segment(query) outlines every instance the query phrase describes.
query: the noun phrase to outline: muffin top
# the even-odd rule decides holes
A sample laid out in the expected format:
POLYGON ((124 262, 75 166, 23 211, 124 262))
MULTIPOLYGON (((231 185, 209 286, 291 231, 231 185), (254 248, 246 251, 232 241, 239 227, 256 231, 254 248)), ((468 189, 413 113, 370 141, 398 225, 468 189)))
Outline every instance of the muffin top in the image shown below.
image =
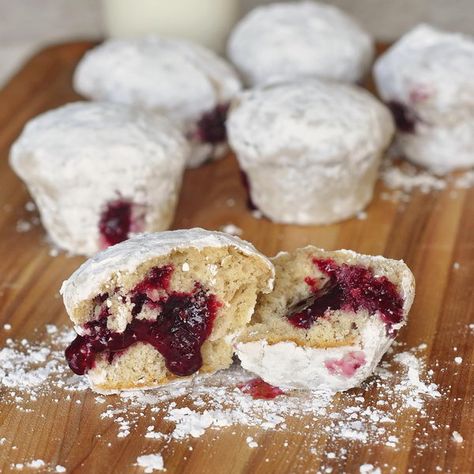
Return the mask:
POLYGON ((459 117, 467 110, 474 108, 474 39, 466 35, 445 32, 426 25, 419 25, 404 36, 377 61, 374 68, 374 74, 380 95, 385 101, 398 102, 409 106, 417 111, 417 115, 422 119, 427 118, 429 123, 437 120, 445 122, 459 117))
POLYGON ((231 35, 228 45, 228 56, 240 71, 249 85, 261 85, 307 77, 319 77, 350 82, 358 81, 365 73, 373 57, 373 46, 371 37, 349 16, 335 7, 310 1, 293 3, 276 3, 254 9, 239 23, 231 35))
POLYGON ((12 147, 10 158, 13 168, 25 179, 34 174, 49 180, 61 179, 73 182, 79 176, 96 176, 96 180, 108 181, 107 175, 127 177, 131 180, 141 170, 165 164, 168 169, 182 169, 189 153, 188 146, 180 130, 167 119, 157 114, 130 108, 122 105, 96 102, 75 102, 41 114, 28 122, 21 135, 12 147))
POLYGON ((241 88, 240 80, 231 66, 212 52, 201 46, 182 40, 150 36, 145 38, 133 39, 111 39, 88 52, 78 65, 74 77, 74 87, 77 92, 90 99, 120 103, 164 112, 169 116, 181 122, 196 122, 204 112, 212 110, 216 105, 228 102, 241 88))
POLYGON ((233 101, 227 125, 230 144, 237 153, 244 168, 259 164, 278 164, 288 166, 306 166, 314 164, 323 164, 330 165, 336 162, 361 162, 386 147, 391 140, 394 130, 393 120, 387 108, 368 92, 355 86, 312 79, 297 82, 277 85, 251 90, 243 93, 233 101))

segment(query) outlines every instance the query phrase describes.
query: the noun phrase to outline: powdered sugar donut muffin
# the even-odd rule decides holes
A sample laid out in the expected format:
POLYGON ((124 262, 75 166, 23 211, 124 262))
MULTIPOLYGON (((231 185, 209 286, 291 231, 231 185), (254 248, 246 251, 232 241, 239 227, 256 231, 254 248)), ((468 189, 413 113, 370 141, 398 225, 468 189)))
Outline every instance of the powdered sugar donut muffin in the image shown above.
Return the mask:
POLYGON ((212 52, 201 46, 182 40, 151 36, 146 38, 130 39, 110 39, 85 54, 77 68, 74 77, 74 87, 77 92, 90 99, 125 104, 163 113, 180 124, 191 144, 192 151, 188 160, 188 165, 194 167, 207 160, 223 156, 227 152, 225 122, 227 109, 229 101, 241 88, 240 80, 231 66, 212 52))
POLYGON ((364 76, 372 62, 374 51, 372 39, 354 19, 336 7, 311 1, 276 3, 254 9, 237 25, 230 37, 228 45, 228 56, 238 69, 247 83, 252 86, 291 81, 300 78, 316 77, 348 82, 356 82, 364 76))
POLYGON ((80 267, 63 285, 61 291, 68 314, 74 323, 78 336, 66 350, 66 357, 72 370, 78 374, 86 374, 93 389, 101 392, 154 387, 183 377, 212 372, 229 366, 232 361, 232 343, 251 318, 258 293, 271 291, 274 275, 273 265, 249 243, 227 234, 196 229, 140 235, 99 253, 80 267))
POLYGON ((391 106, 398 128, 397 141, 404 156, 413 162, 428 168, 436 173, 444 174, 455 169, 474 166, 474 84, 472 80, 474 73, 474 38, 466 35, 445 32, 426 25, 420 25, 408 33, 384 54, 375 64, 374 75, 380 95, 391 106))
POLYGON ((350 217, 362 209, 370 202, 382 154, 392 138, 394 127, 390 112, 369 93, 355 86, 315 80, 308 80, 271 86, 245 92, 235 99, 228 120, 229 141, 238 158, 242 170, 246 173, 252 201, 267 217, 276 222, 298 224, 327 224, 350 217))
POLYGON ((114 104, 76 102, 42 114, 29 122, 11 149, 10 160, 11 166, 27 185, 38 206, 42 222, 54 244, 74 254, 91 255, 100 249, 119 242, 138 232, 163 230, 168 228, 173 218, 189 148, 180 130, 163 116, 114 104))
POLYGON ((272 259, 276 271, 275 286, 272 293, 260 296, 251 324, 243 334, 236 346, 238 355, 244 368, 257 374, 267 382, 282 388, 322 389, 334 391, 346 390, 358 385, 371 374, 393 341, 399 329, 405 324, 414 296, 414 278, 407 266, 401 261, 359 254, 348 250, 326 252, 311 245, 291 253, 281 253, 272 259))

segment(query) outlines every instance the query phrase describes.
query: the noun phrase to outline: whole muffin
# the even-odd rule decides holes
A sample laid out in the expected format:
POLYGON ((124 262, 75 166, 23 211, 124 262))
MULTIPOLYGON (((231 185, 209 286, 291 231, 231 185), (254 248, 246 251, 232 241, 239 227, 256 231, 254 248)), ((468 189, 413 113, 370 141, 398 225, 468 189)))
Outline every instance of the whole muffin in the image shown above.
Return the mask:
POLYGON ((464 35, 444 32, 427 25, 420 25, 408 33, 383 55, 375 64, 374 75, 380 95, 392 110, 398 128, 397 141, 404 156, 415 163, 426 167, 437 174, 444 174, 455 169, 474 165, 474 64, 474 38, 464 35))
POLYGON ((298 224, 329 224, 350 217, 365 207, 371 200, 382 153, 390 142, 394 131, 394 126, 389 110, 366 91, 355 86, 316 80, 307 80, 248 91, 240 95, 232 105, 228 121, 229 141, 247 178, 252 201, 264 215, 276 222, 298 224))
POLYGON ((156 114, 108 103, 76 102, 45 113, 31 120, 11 149, 10 164, 25 183, 38 206, 42 222, 54 244, 72 253, 89 255, 126 239, 135 233, 166 230, 172 222, 189 149, 188 145, 179 129, 167 119, 156 114))
POLYGON ((197 166, 208 160, 223 156, 227 152, 225 123, 228 104, 231 99, 241 88, 241 83, 236 73, 228 63, 206 48, 183 40, 151 36, 146 38, 132 39, 111 39, 86 53, 77 68, 74 77, 74 89, 88 99, 125 104, 163 113, 178 123, 182 128, 191 145, 192 150, 188 160, 188 166, 197 166))
POLYGON ((243 18, 231 34, 228 44, 228 56, 238 69, 248 85, 253 86, 288 81, 300 78, 317 77, 349 82, 356 82, 364 76, 370 66, 374 52, 372 39, 354 19, 336 7, 311 1, 276 3, 256 8, 243 18))

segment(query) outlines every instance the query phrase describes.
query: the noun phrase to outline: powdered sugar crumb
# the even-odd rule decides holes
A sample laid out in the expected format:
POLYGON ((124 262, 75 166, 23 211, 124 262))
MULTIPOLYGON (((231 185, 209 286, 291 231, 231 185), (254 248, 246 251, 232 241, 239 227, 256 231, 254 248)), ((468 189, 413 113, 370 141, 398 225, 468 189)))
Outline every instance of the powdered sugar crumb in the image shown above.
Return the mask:
POLYGON ((256 448, 258 447, 258 443, 255 441, 253 437, 249 436, 246 439, 246 441, 247 445, 251 448, 256 448))
POLYGON ((165 471, 164 462, 161 454, 150 454, 148 455, 142 455, 137 458, 137 465, 143 468, 145 473, 151 473, 154 471, 165 471))
POLYGON ((226 224, 228 225, 221 226, 220 230, 223 232, 236 236, 238 236, 242 235, 243 232, 242 229, 233 224, 226 224))
POLYGON ((451 437, 452 440, 457 443, 461 443, 465 440, 464 439, 461 434, 457 431, 453 431, 451 437))
POLYGON ((468 189, 474 187, 474 170, 465 171, 460 174, 444 176, 442 177, 420 168, 406 161, 401 161, 391 157, 384 161, 380 171, 380 176, 386 187, 393 191, 391 192, 381 192, 381 199, 396 202, 408 202, 411 198, 410 194, 417 189, 424 194, 440 191, 449 188, 451 189, 450 198, 457 198, 458 194, 457 190, 468 189))
POLYGON ((359 470, 360 474, 381 474, 381 469, 379 468, 374 467, 372 464, 364 464, 362 465, 361 465, 359 470))

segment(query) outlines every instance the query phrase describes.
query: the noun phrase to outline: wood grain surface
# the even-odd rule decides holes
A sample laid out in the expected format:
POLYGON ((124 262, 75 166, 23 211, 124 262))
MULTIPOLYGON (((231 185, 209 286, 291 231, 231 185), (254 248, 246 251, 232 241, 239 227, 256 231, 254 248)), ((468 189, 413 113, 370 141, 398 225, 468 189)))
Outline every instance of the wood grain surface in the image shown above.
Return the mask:
MULTIPOLYGON (((407 444, 407 449, 374 448, 359 442, 339 441, 349 452, 343 461, 336 459, 329 465, 334 473, 358 473, 360 464, 369 463, 389 467, 381 472, 474 473, 473 416, 474 377, 473 358, 474 336, 467 326, 473 322, 474 246, 474 189, 457 190, 454 196, 450 189, 424 194, 414 191, 408 203, 396 203, 381 199, 382 183, 378 184, 374 200, 367 209, 367 220, 351 219, 336 225, 321 227, 302 227, 274 224, 264 219, 255 219, 246 208, 246 199, 235 159, 230 156, 223 160, 186 173, 174 228, 203 227, 215 230, 230 222, 243 230, 242 236, 268 255, 311 243, 327 249, 349 248, 361 252, 405 260, 416 276, 417 292, 408 327, 401 332, 400 338, 409 348, 426 342, 427 365, 434 370, 433 379, 444 395, 440 399, 426 403, 431 419, 441 426, 430 442, 421 445, 413 441, 427 428, 428 418, 420 418, 414 423, 398 419, 398 428, 407 444), (463 434, 464 443, 453 443, 451 433, 455 430, 463 434), (453 363, 456 356, 463 357, 461 366, 453 363)), ((61 283, 84 260, 78 257, 50 256, 43 229, 39 225, 24 234, 17 231, 17 221, 29 218, 24 204, 30 199, 24 186, 10 169, 7 161, 9 148, 27 120, 42 112, 78 98, 71 89, 71 77, 76 63, 91 44, 83 42, 51 47, 37 54, 0 92, 0 348, 7 338, 32 338, 36 328, 52 323, 60 325, 69 323, 57 291, 61 283), (12 324, 11 331, 2 330, 4 323, 12 324)), ((142 452, 157 452, 161 450, 160 440, 149 440, 135 434, 119 440, 113 423, 99 419, 93 393, 85 391, 57 401, 44 397, 38 399, 32 412, 19 411, 14 404, 3 403, 0 391, 0 436, 7 439, 0 447, 0 472, 18 472, 11 465, 34 459, 43 459, 49 466, 59 464, 76 473, 144 472, 133 464, 142 452)), ((234 434, 236 428, 223 429, 190 442, 169 444, 163 450, 167 472, 204 473, 278 473, 319 472, 318 456, 308 457, 300 435, 292 435, 291 425, 287 434, 273 433, 253 428, 234 434), (259 442, 259 448, 250 449, 244 440, 249 433, 259 442), (275 449, 276 440, 289 440, 288 447, 275 449), (195 448, 189 455, 189 443, 195 448)), ((320 453, 336 447, 327 445, 322 434, 316 446, 320 453)), ((305 419, 294 422, 305 426, 305 419)))

